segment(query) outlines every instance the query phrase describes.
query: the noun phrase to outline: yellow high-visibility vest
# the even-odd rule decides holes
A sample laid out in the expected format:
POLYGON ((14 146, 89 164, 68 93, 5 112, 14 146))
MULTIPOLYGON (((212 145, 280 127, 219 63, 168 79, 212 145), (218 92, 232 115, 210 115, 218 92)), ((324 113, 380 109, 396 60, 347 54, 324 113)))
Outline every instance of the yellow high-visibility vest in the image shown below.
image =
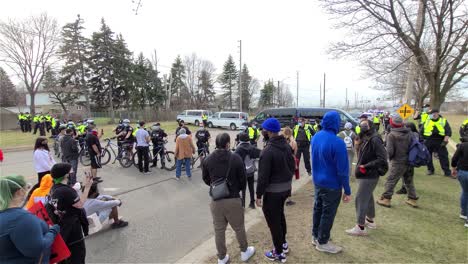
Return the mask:
POLYGON ((432 136, 432 133, 435 126, 438 129, 440 137, 441 136, 445 136, 445 131, 446 119, 441 117, 440 117, 438 121, 434 121, 431 119, 427 119, 423 129, 424 129, 424 136, 428 137, 432 136))
POLYGON ((249 139, 251 140, 255 140, 259 137, 260 133, 260 130, 259 129, 255 129, 252 127, 248 127, 248 131, 249 139), (255 131, 257 135, 256 136, 255 138, 255 131))
MULTIPOLYGON (((311 133, 309 129, 310 125, 306 124, 304 127, 305 132, 308 140, 310 141, 311 137, 311 133)), ((299 128, 299 125, 296 125, 294 128, 293 135, 296 140, 298 132, 299 128)))
POLYGON ((358 134, 360 134, 361 131, 360 126, 356 126, 355 128, 355 132, 358 134))
POLYGON ((374 124, 379 124, 380 122, 379 118, 376 114, 376 116, 374 116, 373 121, 374 124))
POLYGON ((422 113, 421 113, 420 118, 421 120, 420 119, 420 124, 425 124, 429 116, 429 114, 425 112, 424 112, 422 113))

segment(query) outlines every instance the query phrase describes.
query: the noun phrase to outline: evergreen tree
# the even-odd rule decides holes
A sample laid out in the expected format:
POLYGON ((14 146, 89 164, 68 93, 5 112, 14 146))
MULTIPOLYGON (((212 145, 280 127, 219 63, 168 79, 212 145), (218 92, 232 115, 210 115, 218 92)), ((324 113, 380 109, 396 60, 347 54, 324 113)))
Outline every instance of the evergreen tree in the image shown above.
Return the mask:
POLYGON ((184 83, 185 75, 185 68, 183 64, 182 60, 179 55, 178 55, 171 67, 171 79, 170 81, 171 85, 170 89, 171 93, 171 104, 176 106, 172 108, 175 109, 181 106, 182 102, 181 98, 182 96, 183 91, 186 90, 185 81, 184 83))
POLYGON ((0 66, 0 106, 3 107, 8 107, 17 105, 17 99, 19 96, 18 92, 16 90, 14 85, 5 71, 0 66))
POLYGON ((219 79, 220 82, 224 91, 223 96, 224 105, 229 105, 231 111, 233 108, 233 104, 235 100, 236 97, 238 72, 234 63, 233 59, 231 55, 229 55, 228 59, 225 63, 223 68, 223 72, 219 79))
POLYGON ((272 81, 269 81, 265 83, 263 88, 260 93, 259 106, 264 107, 273 106, 273 96, 275 89, 275 87, 272 81))
POLYGON ((131 105, 136 108, 137 107, 143 109, 147 105, 154 107, 161 105, 165 98, 165 95, 161 85, 161 80, 159 79, 157 71, 154 70, 152 64, 140 53, 137 59, 134 64, 133 69, 132 79, 134 88, 131 97, 131 105))
POLYGON ((128 48, 121 34, 119 34, 116 39, 116 42, 114 48, 114 57, 112 62, 114 71, 114 94, 116 107, 117 108, 124 104, 129 105, 130 98, 134 87, 132 82, 133 58, 132 59, 133 54, 128 48))
POLYGON ((199 107, 201 108, 208 108, 212 102, 214 102, 215 99, 214 82, 212 75, 212 73, 205 69, 204 68, 201 72, 200 79, 200 87, 199 91, 201 95, 200 98, 200 102, 203 104, 199 107))
POLYGON ((63 40, 59 50, 59 55, 65 62, 64 66, 61 71, 60 83, 63 88, 69 87, 75 93, 79 93, 84 94, 86 102, 86 109, 89 116, 90 102, 89 94, 90 92, 85 81, 89 78, 90 73, 89 66, 90 46, 89 39, 88 39, 82 35, 84 21, 78 16, 75 22, 66 24, 62 29, 62 38, 63 40))
POLYGON ((252 80, 252 77, 249 72, 248 68, 246 64, 244 64, 243 67, 241 75, 241 81, 242 101, 242 105, 244 109, 241 110, 242 111, 246 110, 248 111, 250 110, 250 106, 252 101, 253 91, 251 84, 252 80))

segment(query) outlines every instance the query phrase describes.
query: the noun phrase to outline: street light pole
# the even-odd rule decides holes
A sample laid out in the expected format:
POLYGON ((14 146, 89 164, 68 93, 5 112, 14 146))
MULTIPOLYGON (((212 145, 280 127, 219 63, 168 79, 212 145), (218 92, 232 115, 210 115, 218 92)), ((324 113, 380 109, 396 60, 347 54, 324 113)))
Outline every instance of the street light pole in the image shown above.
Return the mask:
POLYGON ((296 91, 297 89, 296 94, 296 107, 300 106, 299 105, 299 71, 297 71, 297 84, 296 91))
POLYGON ((239 40, 239 60, 239 94, 240 112, 244 111, 242 109, 242 40, 239 40))

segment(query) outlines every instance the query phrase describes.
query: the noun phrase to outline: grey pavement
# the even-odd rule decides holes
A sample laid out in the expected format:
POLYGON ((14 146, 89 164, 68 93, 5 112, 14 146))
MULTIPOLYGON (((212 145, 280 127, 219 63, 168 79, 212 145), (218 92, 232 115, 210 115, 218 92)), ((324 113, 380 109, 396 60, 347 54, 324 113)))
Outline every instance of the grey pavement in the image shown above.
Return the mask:
MULTIPOLYGON (((117 230, 108 229, 92 235, 86 239, 88 263, 137 263, 174 262, 183 257, 194 248, 212 236, 212 221, 209 209, 208 187, 201 181, 201 169, 193 169, 193 180, 189 181, 182 173, 181 181, 175 181, 175 171, 170 172, 156 168, 152 168, 152 173, 147 175, 142 174, 133 166, 129 168, 123 168, 117 163, 104 166, 97 174, 103 178, 104 182, 100 184, 101 193, 115 195, 124 202, 119 209, 120 215, 129 222, 129 227, 117 230)), ((32 151, 27 151, 5 152, 5 160, 0 166, 0 175, 17 174, 24 175, 30 183, 35 183, 37 177, 32 162, 32 151)), ((211 150, 214 150, 214 138, 220 131, 230 133, 234 145, 234 136, 237 132, 224 130, 210 129, 213 139, 211 139, 211 150)), ((169 150, 174 148, 174 139, 170 136, 168 146, 169 150)), ((80 165, 78 171, 79 179, 82 179, 84 168, 80 165)))

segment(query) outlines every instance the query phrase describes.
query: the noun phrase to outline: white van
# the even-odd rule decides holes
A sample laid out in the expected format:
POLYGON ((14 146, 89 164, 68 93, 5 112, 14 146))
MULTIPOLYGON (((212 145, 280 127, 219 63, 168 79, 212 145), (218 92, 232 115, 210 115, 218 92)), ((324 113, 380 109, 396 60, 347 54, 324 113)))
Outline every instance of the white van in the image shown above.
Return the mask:
POLYGON ((208 125, 210 128, 215 127, 221 127, 230 128, 231 130, 235 130, 241 127, 243 123, 248 122, 249 115, 247 113, 241 112, 218 112, 208 118, 208 125))
POLYGON ((184 110, 183 112, 178 115, 177 116, 177 121, 184 121, 185 124, 194 124, 195 126, 199 126, 199 125, 202 121, 202 113, 206 114, 207 116, 211 116, 212 114, 212 112, 208 110, 184 110))

